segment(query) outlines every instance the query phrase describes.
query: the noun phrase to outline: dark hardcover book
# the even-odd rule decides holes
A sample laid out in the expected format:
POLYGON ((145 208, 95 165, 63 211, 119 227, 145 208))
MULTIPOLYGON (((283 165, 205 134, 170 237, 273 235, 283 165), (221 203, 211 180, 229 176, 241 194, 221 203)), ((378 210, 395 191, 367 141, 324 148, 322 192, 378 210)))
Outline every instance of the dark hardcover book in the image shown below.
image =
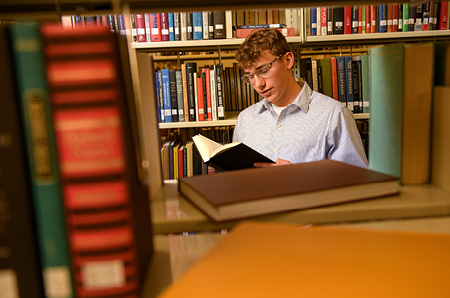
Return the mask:
POLYGON ((336 56, 337 73, 338 93, 338 99, 343 105, 347 105, 346 91, 345 64, 344 56, 338 56, 337 58, 336 56))
POLYGON ((174 23, 174 40, 176 41, 180 41, 181 39, 181 25, 180 12, 175 12, 173 13, 174 23))
POLYGON ((177 96, 178 116, 178 121, 183 122, 185 121, 184 104, 183 85, 182 71, 177 69, 175 74, 176 80, 176 92, 177 96))
POLYGON ((310 35, 313 36, 317 36, 317 24, 318 20, 317 11, 316 7, 313 7, 309 9, 310 13, 310 35))
POLYGON ((172 112, 171 103, 172 101, 171 97, 170 82, 169 69, 161 69, 161 76, 163 103, 160 108, 164 110, 164 122, 172 122, 172 112))
POLYGON ((115 36, 102 26, 82 27, 76 30, 67 30, 56 24, 48 24, 41 27, 46 62, 47 76, 57 149, 58 161, 69 242, 76 293, 78 297, 135 297, 139 295, 153 250, 148 188, 138 175, 140 167, 137 142, 135 110, 126 41, 115 36))
MULTIPOLYGON (((40 257, 43 275, 45 275, 44 286, 47 297, 74 297, 74 288, 72 284, 72 279, 70 253, 68 243, 68 237, 65 227, 64 211, 57 157, 57 153, 49 96, 49 91, 46 80, 47 73, 44 58, 45 49, 43 48, 40 33, 40 26, 36 23, 16 23, 10 26, 10 35, 13 52, 15 72, 15 77, 18 89, 18 101, 20 105, 24 132, 32 195, 37 232, 40 257), (54 283, 59 285, 56 289, 54 283), (35 46, 29 47, 30 43, 35 46)), ((66 30, 79 30, 79 28, 99 28, 95 26, 82 26, 75 29, 62 29, 66 30)), ((110 30, 105 25, 104 30, 111 34, 110 30)))
POLYGON ((174 19, 174 13, 170 12, 171 13, 168 13, 169 33, 169 41, 175 41, 175 33, 174 26, 175 28, 174 19))
POLYGON ((214 15, 213 11, 208 11, 208 39, 214 39, 214 15))
POLYGON ((414 31, 415 25, 415 21, 416 5, 409 4, 409 14, 408 31, 414 31))
POLYGON ((157 109, 158 117, 158 123, 160 123, 164 122, 164 117, 162 109, 161 111, 161 106, 159 98, 160 98, 160 90, 159 75, 159 71, 154 71, 155 79, 155 91, 156 95, 155 97, 157 109))
POLYGON ((42 285, 42 274, 39 260, 37 231, 35 225, 31 188, 30 190, 28 167, 26 163, 26 150, 18 98, 15 87, 14 70, 12 63, 12 55, 6 26, 0 26, 0 73, 0 90, 2 90, 2 107, 0 111, 0 204, 1 208, 0 225, 0 247, 2 252, 0 258, 0 271, 2 275, 2 292, 5 297, 21 297, 40 298, 44 297, 44 291, 42 285))
POLYGON ((414 31, 423 31, 423 19, 424 17, 423 8, 422 4, 419 4, 415 6, 414 26, 414 31))
POLYGON ((353 84, 352 57, 350 56, 344 56, 344 61, 345 61, 344 65, 345 79, 345 83, 346 97, 347 105, 352 113, 354 110, 354 103, 353 88, 353 84))
POLYGON ((358 32, 358 27, 359 21, 358 23, 359 18, 360 10, 359 12, 359 7, 358 5, 354 5, 353 7, 352 5, 352 21, 351 30, 352 34, 357 34, 358 32))
POLYGON ((186 12, 186 24, 187 40, 193 40, 193 12, 186 12))
POLYGON ((312 76, 312 69, 311 58, 309 57, 305 58, 301 58, 300 61, 300 76, 303 80, 307 82, 307 83, 311 88, 313 87, 312 76))
POLYGON ((323 81, 322 66, 320 64, 320 60, 317 60, 317 78, 318 88, 318 92, 323 93, 323 81))
POLYGON ((141 14, 137 13, 139 14, 135 14, 136 25, 137 35, 137 42, 146 42, 147 40, 146 36, 145 17, 143 13, 141 14))
POLYGON ((327 7, 326 11, 327 17, 327 35, 333 35, 333 8, 331 7, 327 7))
POLYGON ((189 200, 213 220, 218 222, 286 211, 310 208, 360 200, 395 194, 399 192, 398 178, 345 163, 332 160, 318 161, 275 167, 247 169, 222 173, 218 175, 207 175, 180 179, 178 186, 180 192, 189 200), (264 181, 269 181, 273 183, 260 183, 264 181), (278 187, 272 187, 274 182, 278 187))
POLYGON ((272 28, 284 28, 287 26, 284 24, 255 24, 251 25, 242 25, 234 27, 237 29, 255 29, 272 28))
POLYGON ((170 90, 171 108, 171 112, 172 122, 177 122, 179 121, 178 108, 177 85, 176 78, 176 70, 170 68, 169 73, 169 86, 170 90))
POLYGON ((185 63, 186 67, 187 91, 188 98, 189 120, 190 121, 197 121, 196 113, 195 94, 195 86, 196 82, 194 78, 194 73, 198 72, 197 71, 197 64, 194 62, 187 62, 185 63))
POLYGON ((272 163, 275 162, 265 156, 244 144, 238 142, 222 145, 200 134, 192 138, 205 164, 206 164, 221 171, 228 171, 241 169, 252 168, 255 162, 265 162, 272 163))
POLYGON ((361 110, 362 106, 361 87, 361 62, 358 56, 354 56, 353 58, 352 56, 352 67, 353 89, 353 96, 354 108, 353 112, 358 113, 362 112, 361 110))
POLYGON ((226 38, 226 30, 225 15, 225 11, 214 11, 213 15, 214 27, 214 38, 217 39, 221 39, 226 38))
POLYGON ((336 35, 340 34, 344 34, 344 7, 334 7, 333 10, 333 34, 336 35))
POLYGON ((225 113, 224 96, 224 92, 223 71, 223 65, 221 64, 216 64, 218 65, 214 65, 216 84, 217 104, 217 116, 218 120, 224 120, 225 118, 225 113))
POLYGON ((382 5, 378 5, 378 32, 382 33, 387 32, 387 4, 380 4, 382 5))
POLYGON ((151 32, 150 33, 151 37, 151 41, 153 42, 162 40, 161 29, 161 14, 159 13, 150 13, 149 18, 150 16, 150 28, 151 32))
POLYGON ((165 12, 161 12, 160 15, 161 33, 161 41, 170 41, 169 26, 169 22, 168 13, 165 12))

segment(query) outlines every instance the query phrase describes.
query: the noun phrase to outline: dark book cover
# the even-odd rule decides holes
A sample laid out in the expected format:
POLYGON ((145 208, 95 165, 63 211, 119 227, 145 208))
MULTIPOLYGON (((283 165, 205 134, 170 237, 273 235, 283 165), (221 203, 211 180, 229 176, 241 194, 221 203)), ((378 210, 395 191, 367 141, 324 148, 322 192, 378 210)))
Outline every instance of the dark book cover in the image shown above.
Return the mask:
POLYGON ((343 105, 347 105, 346 88, 345 63, 344 56, 338 56, 337 58, 336 56, 337 73, 338 93, 338 99, 343 105))
POLYGON ((353 96, 354 108, 353 112, 356 113, 360 113, 361 111, 362 106, 360 106, 361 101, 362 103, 361 90, 361 61, 359 60, 355 60, 355 57, 353 57, 352 66, 353 87, 353 96))
POLYGON ((197 64, 194 62, 187 62, 185 63, 186 67, 187 89, 188 101, 189 117, 189 121, 197 121, 196 113, 195 94, 195 86, 196 82, 194 79, 194 75, 197 71, 197 64))
POLYGON ((194 24, 193 17, 193 12, 186 12, 186 24, 187 40, 193 40, 193 28, 194 24))
POLYGON ((340 34, 344 34, 344 7, 334 7, 333 10, 333 34, 336 35, 340 34))
POLYGON ((0 75, 0 90, 2 90, 2 107, 0 111, 0 244, 1 251, 0 256, 0 272, 2 272, 2 293, 7 297, 21 297, 40 298, 44 297, 44 290, 42 286, 42 275, 37 243, 38 239, 35 223, 32 199, 32 193, 30 188, 28 168, 26 162, 26 150, 18 98, 15 88, 16 84, 13 74, 12 55, 10 48, 11 43, 8 38, 7 27, 0 25, 0 75))
POLYGON ((354 112, 354 105, 353 86, 353 82, 352 61, 352 57, 350 56, 344 56, 344 61, 345 61, 344 65, 345 77, 346 88, 345 86, 346 94, 347 106, 349 107, 350 111, 354 112))
POLYGON ((214 11, 213 15, 214 29, 214 39, 222 39, 226 38, 226 32, 225 15, 225 11, 214 11))
POLYGON ((171 112, 172 122, 177 122, 179 121, 178 108, 177 85, 176 80, 176 70, 170 68, 169 73, 169 86, 170 90, 171 108, 171 112))

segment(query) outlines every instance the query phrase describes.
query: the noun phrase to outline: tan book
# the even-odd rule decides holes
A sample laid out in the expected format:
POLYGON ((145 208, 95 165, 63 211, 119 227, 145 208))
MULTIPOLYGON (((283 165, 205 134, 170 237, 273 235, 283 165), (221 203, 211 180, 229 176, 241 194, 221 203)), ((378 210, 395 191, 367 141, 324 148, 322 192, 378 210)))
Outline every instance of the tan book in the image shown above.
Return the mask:
POLYGON ((163 292, 160 298, 184 297, 206 298, 251 297, 266 298, 281 297, 285 298, 310 297, 361 297, 368 298, 391 297, 447 297, 450 290, 448 279, 450 272, 450 260, 448 253, 450 246, 450 235, 420 232, 378 230, 344 227, 318 227, 306 228, 290 224, 259 222, 243 222, 222 239, 201 259, 194 264, 170 287, 163 292))
POLYGON ((178 187, 181 193, 208 216, 216 222, 246 218, 254 216, 285 211, 303 209, 366 199, 399 193, 398 178, 333 160, 317 161, 290 165, 240 170, 227 172, 216 175, 197 176, 186 179, 180 179, 178 187))

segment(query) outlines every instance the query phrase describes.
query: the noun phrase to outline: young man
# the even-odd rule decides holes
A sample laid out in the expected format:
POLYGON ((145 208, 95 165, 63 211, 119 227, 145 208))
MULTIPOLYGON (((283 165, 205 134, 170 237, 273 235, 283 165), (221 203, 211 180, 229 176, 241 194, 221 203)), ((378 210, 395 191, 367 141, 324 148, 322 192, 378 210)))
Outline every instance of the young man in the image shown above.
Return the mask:
POLYGON ((277 29, 265 29, 252 32, 242 44, 235 57, 245 74, 242 79, 253 87, 264 99, 242 111, 238 117, 232 140, 242 142, 273 160, 276 164, 264 163, 256 163, 255 166, 260 167, 332 159, 367 168, 368 163, 355 121, 350 110, 339 102, 329 97, 314 91, 304 82, 298 83, 293 76, 292 69, 294 62, 294 57, 284 36, 277 29))

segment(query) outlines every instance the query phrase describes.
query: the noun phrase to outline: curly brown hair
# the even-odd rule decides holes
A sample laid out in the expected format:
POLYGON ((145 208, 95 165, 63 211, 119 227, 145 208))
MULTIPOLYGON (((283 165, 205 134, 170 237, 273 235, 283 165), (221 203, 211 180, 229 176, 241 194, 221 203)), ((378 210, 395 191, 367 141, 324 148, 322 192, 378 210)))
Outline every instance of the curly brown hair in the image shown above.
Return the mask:
POLYGON ((271 28, 265 29, 257 29, 250 33, 241 45, 236 53, 235 58, 238 62, 239 66, 243 69, 251 68, 255 60, 260 56, 263 51, 268 50, 275 56, 289 52, 290 50, 288 43, 286 39, 281 32, 277 29, 271 28))

